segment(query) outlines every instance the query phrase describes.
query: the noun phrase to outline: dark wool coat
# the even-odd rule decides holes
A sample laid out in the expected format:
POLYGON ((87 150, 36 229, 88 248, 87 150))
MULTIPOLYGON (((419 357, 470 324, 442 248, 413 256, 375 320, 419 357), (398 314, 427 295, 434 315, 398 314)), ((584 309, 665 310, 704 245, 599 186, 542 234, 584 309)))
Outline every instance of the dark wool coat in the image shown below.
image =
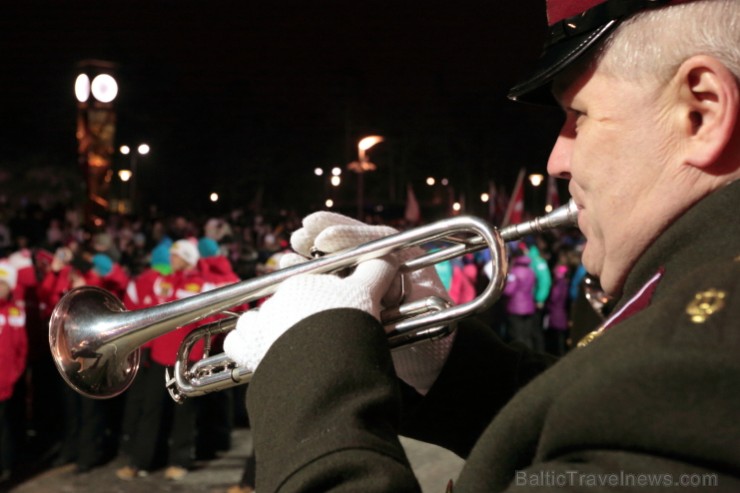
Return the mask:
POLYGON ((584 347, 571 351, 554 365, 549 358, 498 342, 492 331, 470 321, 459 326, 453 351, 433 389, 423 398, 396 380, 382 327, 364 312, 346 309, 323 312, 301 321, 273 345, 255 374, 248 393, 248 407, 255 435, 258 492, 400 492, 420 490, 397 437, 399 433, 443 445, 467 459, 454 492, 538 491, 629 491, 687 491, 677 483, 704 481, 695 491, 740 492, 740 187, 738 181, 704 199, 675 222, 650 246, 629 275, 623 299, 614 311, 623 317, 584 347), (659 272, 663 274, 647 290, 640 291, 659 272), (650 488, 645 481, 659 482, 650 488))

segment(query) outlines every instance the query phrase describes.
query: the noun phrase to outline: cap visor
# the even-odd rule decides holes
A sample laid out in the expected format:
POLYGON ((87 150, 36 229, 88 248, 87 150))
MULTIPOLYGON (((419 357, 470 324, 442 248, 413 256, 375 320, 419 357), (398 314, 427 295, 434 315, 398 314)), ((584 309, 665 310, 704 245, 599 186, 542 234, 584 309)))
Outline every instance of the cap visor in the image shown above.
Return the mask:
POLYGON ((555 76, 584 54, 608 33, 612 31, 618 24, 618 20, 612 20, 587 33, 567 38, 546 48, 537 63, 533 76, 510 89, 507 97, 514 101, 548 105, 558 105, 551 93, 551 82, 555 76))

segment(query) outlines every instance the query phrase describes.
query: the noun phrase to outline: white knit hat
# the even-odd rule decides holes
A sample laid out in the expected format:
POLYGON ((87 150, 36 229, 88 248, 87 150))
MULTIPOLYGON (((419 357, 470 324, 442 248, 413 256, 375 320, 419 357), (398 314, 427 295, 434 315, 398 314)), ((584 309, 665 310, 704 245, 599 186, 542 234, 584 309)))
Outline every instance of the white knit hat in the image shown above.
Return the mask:
POLYGON ((181 239, 173 243, 172 247, 170 249, 170 254, 175 254, 182 258, 187 263, 192 266, 196 266, 200 256, 196 242, 185 239, 181 239))
POLYGON ((17 282, 17 270, 4 258, 0 263, 0 282, 4 282, 8 284, 8 285, 11 290, 15 289, 17 282))
POLYGON ((17 270, 33 266, 33 262, 30 250, 26 249, 22 249, 10 254, 8 258, 8 262, 17 270))

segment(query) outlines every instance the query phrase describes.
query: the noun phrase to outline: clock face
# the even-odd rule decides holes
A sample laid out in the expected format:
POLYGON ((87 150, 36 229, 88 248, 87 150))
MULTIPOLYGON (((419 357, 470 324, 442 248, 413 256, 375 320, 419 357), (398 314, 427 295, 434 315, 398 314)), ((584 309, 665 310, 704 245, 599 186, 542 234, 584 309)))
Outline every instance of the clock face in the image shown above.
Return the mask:
POLYGON ((90 80, 86 74, 80 74, 77 78, 75 82, 75 93, 76 97, 79 102, 86 102, 90 95, 90 80))
POLYGON ((118 87, 114 78, 107 74, 99 74, 92 80, 91 89, 92 94, 95 99, 103 103, 108 103, 114 100, 118 91, 118 87))

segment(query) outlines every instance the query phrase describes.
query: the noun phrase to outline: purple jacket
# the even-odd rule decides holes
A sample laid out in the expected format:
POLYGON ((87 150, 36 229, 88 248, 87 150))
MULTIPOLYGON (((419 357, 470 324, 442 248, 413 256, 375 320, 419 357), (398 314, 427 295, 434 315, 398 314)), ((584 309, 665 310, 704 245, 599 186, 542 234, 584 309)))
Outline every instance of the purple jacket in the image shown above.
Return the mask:
POLYGON ((536 282, 535 272, 530 268, 530 259, 526 256, 519 256, 512 259, 511 265, 507 277, 504 293, 508 298, 506 308, 508 314, 523 315, 529 315, 534 313, 536 309, 534 298, 534 290, 536 282))
POLYGON ((546 307, 548 314, 548 328, 555 330, 568 330, 568 297, 569 281, 564 274, 556 274, 546 307))

